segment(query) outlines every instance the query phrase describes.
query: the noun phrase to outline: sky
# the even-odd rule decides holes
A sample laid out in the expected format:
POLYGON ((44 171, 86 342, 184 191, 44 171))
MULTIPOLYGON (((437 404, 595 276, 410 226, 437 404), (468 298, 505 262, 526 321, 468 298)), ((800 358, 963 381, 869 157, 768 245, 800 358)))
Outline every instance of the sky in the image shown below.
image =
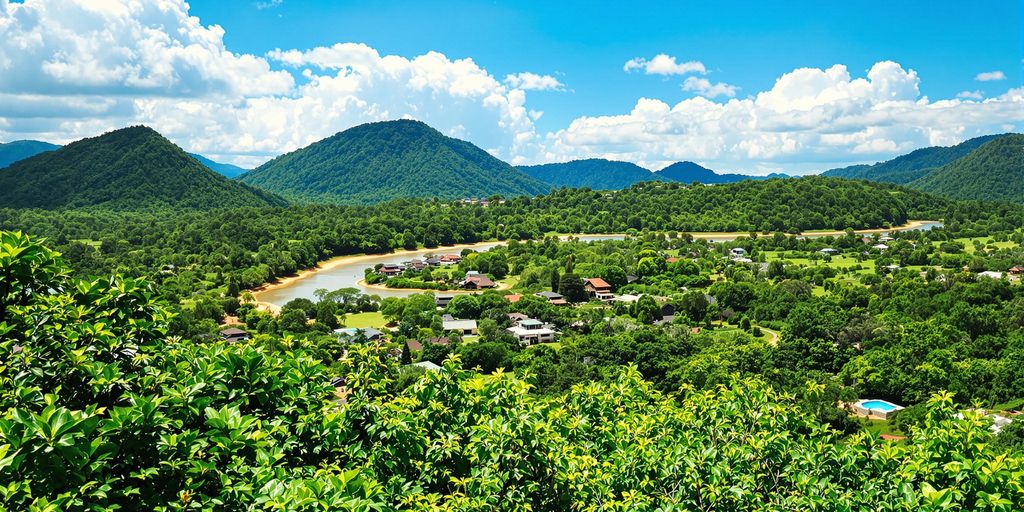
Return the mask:
POLYGON ((978 135, 1024 130, 1024 1, 931 2, 855 1, 841 2, 470 2, 279 0, 0 0, 0 140, 35 139, 64 143, 132 124, 150 125, 187 150, 248 168, 363 122, 405 118, 421 119, 449 136, 465 139, 516 165, 596 157, 633 162, 653 170, 684 159, 724 172, 805 174, 839 166, 883 160, 923 146, 954 144, 978 135))

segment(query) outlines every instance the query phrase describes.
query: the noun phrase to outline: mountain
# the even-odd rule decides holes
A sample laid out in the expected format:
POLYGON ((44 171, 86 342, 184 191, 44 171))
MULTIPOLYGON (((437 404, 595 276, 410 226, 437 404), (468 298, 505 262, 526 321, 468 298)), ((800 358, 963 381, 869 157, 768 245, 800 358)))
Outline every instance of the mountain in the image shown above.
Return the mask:
POLYGON ((201 164, 207 168, 230 179, 233 179, 248 171, 248 170, 241 167, 230 164, 220 163, 195 153, 189 153, 189 155, 196 159, 201 164))
POLYGON ((556 187, 581 188, 585 187, 597 190, 619 190, 627 188, 638 182, 649 181, 670 181, 666 178, 658 175, 633 163, 600 159, 586 159, 561 163, 557 163, 529 166, 521 166, 517 168, 532 177, 556 187))
POLYGON ((783 174, 775 173, 765 176, 758 176, 738 174, 719 174, 698 164, 688 161, 683 161, 672 164, 656 172, 656 175, 669 181, 676 181, 686 183, 698 182, 705 184, 713 184, 730 183, 748 180, 762 180, 774 178, 789 178, 790 176, 783 174))
POLYGON ((930 169, 943 166, 965 156, 979 147, 1002 135, 987 135, 968 140, 958 145, 947 147, 940 146, 921 148, 904 155, 882 162, 871 165, 857 165, 829 170, 822 173, 823 176, 837 177, 851 179, 862 179, 900 184, 907 184, 928 174, 930 169))
POLYGON ((19 161, 0 171, 0 204, 12 207, 49 209, 94 206, 122 210, 140 210, 164 207, 195 209, 246 205, 261 206, 287 204, 284 200, 274 195, 228 179, 211 171, 154 130, 143 126, 133 126, 78 141, 61 148, 19 161))
POLYGON ((0 143, 0 170, 15 162, 34 156, 38 154, 54 150, 61 146, 41 141, 29 140, 19 140, 6 143, 0 143))
POLYGON ((401 197, 431 197, 448 198, 531 195, 541 194, 550 190, 550 186, 527 175, 468 142, 445 136, 422 122, 409 120, 398 120, 359 125, 303 148, 276 158, 238 178, 242 181, 292 198, 339 203, 373 203, 401 197))
POLYGON ((932 170, 922 177, 910 182, 908 186, 915 189, 957 199, 998 200, 1024 203, 1024 134, 1010 134, 991 139, 965 156, 945 165, 932 170))

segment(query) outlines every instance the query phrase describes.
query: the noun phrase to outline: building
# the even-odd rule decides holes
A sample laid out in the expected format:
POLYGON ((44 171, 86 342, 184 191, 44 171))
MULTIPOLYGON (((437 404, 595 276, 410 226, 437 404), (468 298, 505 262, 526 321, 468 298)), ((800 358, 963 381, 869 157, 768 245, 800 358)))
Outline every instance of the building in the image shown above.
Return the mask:
POLYGON ((488 277, 480 274, 475 274, 473 275, 467 275, 460 283, 460 287, 466 289, 475 289, 473 290, 481 289, 494 288, 498 285, 488 277))
POLYGON ((220 331, 220 335, 223 340, 229 342, 233 342, 244 341, 250 339, 250 335, 245 331, 240 329, 234 328, 228 328, 220 331))
POLYGON ((514 303, 518 302, 522 299, 522 295, 520 294, 507 294, 503 297, 510 303, 514 303))
POLYGON ((888 249, 889 247, 884 244, 881 243, 874 245, 870 248, 880 251, 884 251, 888 249))
POLYGON ((441 308, 446 308, 449 302, 453 299, 454 295, 436 295, 434 299, 436 307, 441 308))
POLYGON ((616 296, 611 299, 616 302, 631 303, 637 302, 640 298, 640 295, 625 294, 616 296))
POLYGON ((391 277, 396 276, 401 274, 405 271, 406 267, 402 264, 390 263, 385 263, 378 268, 377 273, 383 275, 391 277))
POLYGON ((833 248, 824 248, 819 251, 822 255, 829 256, 834 256, 839 254, 839 251, 833 248))
POLYGON ((382 340, 384 336, 383 332, 373 328, 341 328, 334 331, 335 335, 342 341, 353 341, 361 335, 368 341, 377 341, 382 340))
POLYGON ((730 250, 730 256, 735 257, 744 257, 747 255, 747 251, 743 248, 739 247, 735 247, 730 250))
POLYGON ((584 286, 590 296, 602 300, 611 300, 614 296, 612 293, 612 286, 601 278, 589 278, 584 280, 584 286))
POLYGON ((414 366, 423 368, 428 371, 438 372, 442 372, 445 370, 440 366, 428 360, 429 361, 422 361, 411 365, 414 366))
POLYGON ((978 273, 978 277, 982 277, 987 278, 994 279, 998 280, 1003 278, 1003 273, 994 271, 985 271, 978 273))
POLYGON ((517 338, 522 345, 527 346, 539 343, 548 343, 556 341, 557 332, 549 326, 537 320, 529 318, 517 321, 507 330, 517 338))
POLYGON ((462 335, 472 335, 477 334, 478 330, 477 321, 472 319, 454 319, 447 315, 442 321, 442 329, 446 332, 454 331, 459 333, 462 335))
POLYGON ((1009 275, 1018 276, 1024 275, 1024 267, 1023 267, 1016 265, 1012 267, 1008 270, 1009 275))
POLYGON ((461 255, 453 254, 445 254, 438 258, 440 265, 454 265, 460 263, 462 258, 461 255))
MULTIPOLYGON (((426 344, 441 345, 445 346, 449 345, 450 341, 448 337, 433 337, 426 340, 426 344)), ((423 343, 418 340, 414 339, 410 339, 406 341, 406 344, 411 351, 421 351, 423 347, 423 343)))
POLYGON ((555 292, 549 291, 545 291, 534 294, 537 296, 547 299, 550 304, 555 305, 568 305, 568 301, 562 295, 555 292))
POLYGON ((512 313, 508 313, 507 316, 513 323, 520 321, 529 319, 528 315, 521 313, 514 312, 512 313))

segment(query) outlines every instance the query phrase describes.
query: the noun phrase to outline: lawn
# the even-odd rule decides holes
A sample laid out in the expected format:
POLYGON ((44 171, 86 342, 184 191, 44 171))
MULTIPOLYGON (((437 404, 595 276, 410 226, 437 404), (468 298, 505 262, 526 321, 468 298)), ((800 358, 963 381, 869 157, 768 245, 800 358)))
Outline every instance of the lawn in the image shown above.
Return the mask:
POLYGON ((364 328, 375 328, 379 329, 384 327, 386 321, 380 312, 363 312, 365 313, 348 314, 345 318, 345 327, 364 328))

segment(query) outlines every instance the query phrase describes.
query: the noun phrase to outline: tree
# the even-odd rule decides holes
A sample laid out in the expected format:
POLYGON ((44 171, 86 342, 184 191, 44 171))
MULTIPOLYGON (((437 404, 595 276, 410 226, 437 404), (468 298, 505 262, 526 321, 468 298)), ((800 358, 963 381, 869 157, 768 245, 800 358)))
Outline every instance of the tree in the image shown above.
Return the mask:
POLYGON ((468 368, 479 368, 481 372, 486 374, 493 373, 496 369, 507 367, 510 362, 510 352, 507 346, 502 343, 490 342, 467 343, 459 347, 458 352, 462 359, 464 366, 468 368))
POLYGON ((632 315, 639 322, 643 324, 649 324, 662 319, 661 309, 653 298, 648 295, 643 295, 638 301, 633 304, 632 315))
POLYGON ((588 300, 588 294, 582 280, 574 274, 570 273, 566 273, 559 279, 558 293, 564 296, 567 301, 575 303, 584 302, 588 300))

